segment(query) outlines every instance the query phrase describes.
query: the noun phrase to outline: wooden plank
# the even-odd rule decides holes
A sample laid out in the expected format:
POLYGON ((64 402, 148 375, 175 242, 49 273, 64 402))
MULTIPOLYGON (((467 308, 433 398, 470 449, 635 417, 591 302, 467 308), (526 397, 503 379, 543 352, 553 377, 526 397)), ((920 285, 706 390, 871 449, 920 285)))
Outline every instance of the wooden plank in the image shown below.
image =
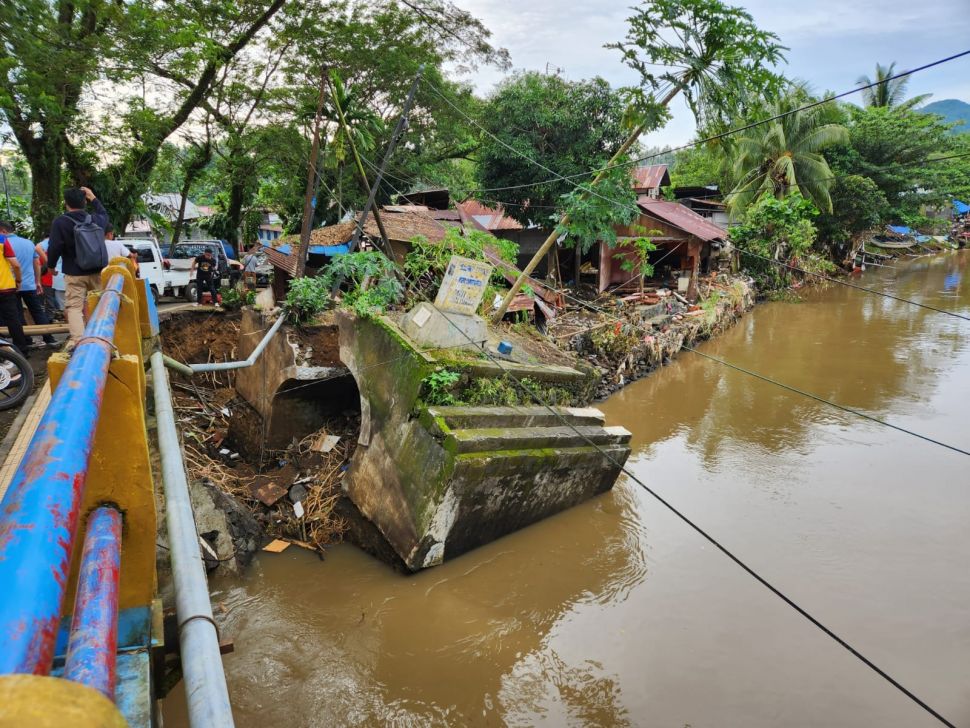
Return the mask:
MULTIPOLYGON (((50 324, 46 325, 24 325, 23 329, 26 336, 37 335, 42 335, 62 333, 69 333, 69 328, 67 324, 50 324)), ((5 336, 9 336, 9 329, 6 327, 0 327, 0 335, 5 336)))
POLYGON ((50 384, 48 379, 38 391, 33 405, 26 418, 6 459, 0 468, 0 500, 2 500, 11 481, 25 454, 29 443, 35 432, 40 421, 50 402, 51 396, 50 384))

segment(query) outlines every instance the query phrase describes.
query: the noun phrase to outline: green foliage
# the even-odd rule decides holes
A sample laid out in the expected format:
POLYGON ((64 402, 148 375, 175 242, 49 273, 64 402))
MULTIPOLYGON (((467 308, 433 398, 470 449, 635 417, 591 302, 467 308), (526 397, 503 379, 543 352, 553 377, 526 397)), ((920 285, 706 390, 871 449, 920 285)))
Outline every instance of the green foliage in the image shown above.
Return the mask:
POLYGON ((548 170, 563 176, 584 175, 607 159, 620 145, 627 134, 624 117, 627 104, 621 94, 613 89, 601 78, 575 82, 535 72, 517 73, 501 84, 482 109, 481 122, 488 133, 481 137, 477 153, 476 182, 483 188, 530 186, 502 191, 503 199, 508 202, 504 213, 524 224, 544 222, 570 202, 568 195, 575 187, 570 182, 557 179, 548 170))
POLYGON ((436 370, 422 380, 423 390, 423 400, 430 405, 448 406, 459 403, 454 394, 455 387, 461 379, 461 373, 444 368, 436 370))
POLYGON ((811 252, 816 236, 816 229, 811 220, 819 213, 813 204, 796 192, 782 199, 775 198, 770 192, 765 192, 758 201, 747 210, 742 224, 730 228, 730 237, 741 253, 741 264, 755 279, 762 293, 790 285, 793 280, 791 271, 783 266, 762 259, 766 258, 816 272, 831 270, 835 267, 811 252), (746 250, 755 255, 745 255, 746 250))
POLYGON ((469 405, 488 406, 514 406, 544 404, 559 406, 570 406, 578 403, 576 396, 566 389, 543 383, 527 377, 520 379, 518 384, 508 375, 496 378, 477 378, 462 392, 462 397, 469 405))
POLYGON ((958 138, 948 134, 949 126, 933 115, 921 113, 904 108, 877 107, 862 109, 851 107, 847 143, 825 151, 829 164, 836 175, 856 175, 870 178, 882 192, 889 205, 888 217, 895 218, 916 212, 926 203, 943 204, 953 192, 947 188, 947 175, 962 166, 969 169, 966 158, 940 163, 931 162, 932 157, 953 155, 958 138))
MULTIPOLYGON (((412 239, 411 244, 412 248, 405 258, 403 267, 409 278, 419 290, 431 297, 431 290, 439 285, 452 256, 456 255, 486 263, 485 252, 486 246, 496 252, 502 260, 514 265, 518 254, 518 245, 511 241, 495 237, 487 233, 474 230, 466 230, 463 236, 459 228, 449 228, 440 242, 432 242, 423 236, 418 236, 412 239)), ((504 278, 497 272, 493 272, 492 281, 499 284, 504 283, 504 278)), ((486 297, 485 302, 490 304, 486 297)))
POLYGON ((828 103, 797 112, 807 99, 807 94, 800 89, 763 108, 758 116, 765 119, 786 115, 741 132, 733 141, 730 153, 732 177, 735 183, 727 204, 734 214, 739 215, 766 191, 780 198, 796 193, 806 196, 822 211, 832 212, 832 203, 829 191, 833 176, 822 150, 847 142, 850 136, 842 125, 831 122, 833 110, 828 103))
POLYGON ((607 170, 593 192, 591 186, 585 185, 573 188, 561 198, 561 207, 568 216, 568 220, 560 220, 556 229, 557 233, 567 235, 563 244, 567 247, 580 246, 583 252, 588 252, 596 242, 603 241, 611 248, 617 245, 617 226, 629 225, 640 216, 636 201, 636 194, 631 183, 629 168, 621 161, 620 166, 614 166, 607 170))
POLYGON ((716 130, 744 110, 751 98, 772 97, 782 87, 783 79, 771 68, 785 59, 777 35, 758 28, 749 13, 716 0, 652 0, 636 7, 625 40, 606 46, 620 51, 624 63, 640 74, 642 88, 652 96, 670 91, 683 93, 701 128, 716 130))
POLYGON ((896 68, 896 63, 892 62, 887 67, 877 63, 875 77, 871 79, 865 75, 860 76, 856 81, 857 85, 869 86, 875 82, 877 85, 863 90, 862 94, 864 105, 868 107, 883 107, 887 108, 898 107, 910 109, 922 103, 929 98, 932 94, 925 94, 906 100, 906 89, 910 80, 909 76, 888 80, 897 73, 896 68))
POLYGON ((342 305, 355 311, 358 315, 367 316, 382 312, 401 299, 404 289, 397 277, 394 263, 378 251, 360 251, 334 257, 328 266, 321 271, 319 278, 327 288, 331 289, 342 282, 347 287, 342 299, 342 305))
POLYGON ((626 243, 626 247, 631 247, 636 257, 636 262, 626 259, 623 260, 620 265, 621 269, 628 272, 638 273, 641 281, 641 287, 643 277, 648 277, 652 275, 654 270, 649 261, 649 254, 657 249, 657 248, 648 237, 640 237, 626 243))
POLYGON ((284 305, 287 317, 290 322, 296 324, 302 324, 310 322, 319 314, 328 308, 332 301, 330 288, 325 281, 318 277, 303 277, 291 280, 284 305))
POLYGON ((725 155, 724 145, 718 141, 677 151, 670 171, 671 187, 717 185, 723 189, 726 184, 724 171, 725 155))
POLYGON ((255 304, 256 298, 256 292, 248 290, 242 292, 238 287, 232 286, 220 288, 220 293, 222 300, 222 305, 225 310, 236 310, 244 306, 250 306, 255 304))
POLYGON ((832 213, 824 213, 819 216, 817 223, 820 239, 835 245, 845 244, 858 234, 878 226, 886 220, 889 206, 884 194, 871 179, 857 175, 838 176, 834 181, 830 190, 833 207, 832 213))

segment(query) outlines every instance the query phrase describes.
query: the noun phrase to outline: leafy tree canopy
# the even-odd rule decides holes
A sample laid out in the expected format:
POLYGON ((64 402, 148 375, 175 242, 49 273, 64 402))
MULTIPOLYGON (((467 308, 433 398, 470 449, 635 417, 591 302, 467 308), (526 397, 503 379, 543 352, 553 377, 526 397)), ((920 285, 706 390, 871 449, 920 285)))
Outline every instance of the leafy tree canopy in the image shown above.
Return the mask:
MULTIPOLYGON (((482 136, 477 154, 476 181, 480 188, 512 188, 500 190, 501 199, 510 203, 505 213, 525 224, 550 220, 554 212, 562 209, 562 198, 595 167, 600 166, 623 141, 627 133, 624 124, 624 103, 621 95, 600 78, 574 82, 534 72, 522 72, 505 81, 485 104, 481 117, 487 133, 482 136), (556 174, 573 178, 571 182, 556 179, 556 174)), ((629 188, 629 171, 624 171, 629 188)))

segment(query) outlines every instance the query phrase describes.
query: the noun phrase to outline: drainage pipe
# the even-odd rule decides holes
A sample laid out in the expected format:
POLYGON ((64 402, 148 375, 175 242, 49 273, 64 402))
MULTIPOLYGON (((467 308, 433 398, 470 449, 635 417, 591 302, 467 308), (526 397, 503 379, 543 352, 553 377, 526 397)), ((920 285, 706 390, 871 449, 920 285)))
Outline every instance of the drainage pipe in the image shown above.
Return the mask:
POLYGON ((200 550, 176 426, 168 378, 162 353, 157 350, 151 357, 156 420, 166 503, 166 523, 168 532, 173 575, 181 657, 190 724, 194 728, 230 728, 234 725, 220 652, 217 629, 213 619, 204 566, 200 550))
POLYGON ((247 359, 243 361, 228 362, 204 364, 194 364, 188 365, 194 373, 230 370, 251 367, 256 361, 269 342, 280 328, 284 322, 286 316, 280 315, 280 316, 247 359))
POLYGON ((193 369, 188 365, 178 361, 173 358, 163 354, 164 365, 169 368, 177 372, 187 376, 192 376, 194 373, 193 369))

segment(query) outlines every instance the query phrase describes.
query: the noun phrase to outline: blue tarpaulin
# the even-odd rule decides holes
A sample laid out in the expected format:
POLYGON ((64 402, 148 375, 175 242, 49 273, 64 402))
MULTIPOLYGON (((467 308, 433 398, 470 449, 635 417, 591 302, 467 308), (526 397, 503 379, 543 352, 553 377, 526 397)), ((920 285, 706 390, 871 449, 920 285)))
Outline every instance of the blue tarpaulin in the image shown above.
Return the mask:
POLYGON ((970 213, 970 205, 960 201, 954 199, 953 206, 955 211, 957 215, 962 215, 970 213))
POLYGON ((911 235, 912 231, 909 227, 905 226, 897 226, 889 225, 888 229, 894 233, 902 235, 911 235))
MULTIPOLYGON (((349 244, 343 244, 331 246, 311 245, 308 253, 313 254, 331 256, 346 254, 349 252, 349 244)), ((284 244, 274 248, 279 252, 288 255, 292 254, 292 247, 288 244, 284 244)))

